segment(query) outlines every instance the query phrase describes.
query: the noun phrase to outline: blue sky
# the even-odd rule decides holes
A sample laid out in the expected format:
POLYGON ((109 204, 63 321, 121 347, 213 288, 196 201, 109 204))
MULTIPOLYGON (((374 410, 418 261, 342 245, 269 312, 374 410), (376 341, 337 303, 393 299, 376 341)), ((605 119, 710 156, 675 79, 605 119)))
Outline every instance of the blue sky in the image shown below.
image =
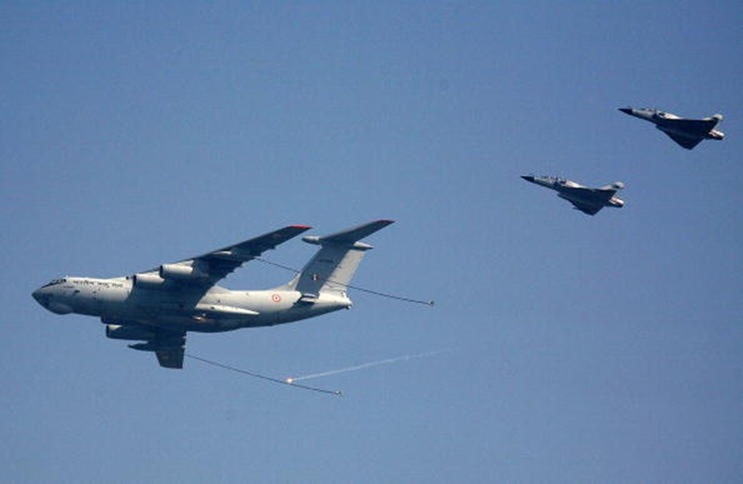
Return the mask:
MULTIPOLYGON (((743 8, 738 2, 293 2, 131 2, 7 2, 0 6, 0 156, 5 284, 2 294, 0 478, 10 482, 616 482, 734 482, 743 474, 743 297, 743 205, 741 155, 743 8), (119 276, 202 253, 289 224, 311 224, 319 235, 378 218, 398 221, 367 240, 374 245, 354 281, 363 288, 437 301, 433 309, 353 292, 354 309, 280 327, 188 336, 192 354, 277 377, 319 373, 407 355, 430 355, 312 380, 313 385, 344 390, 345 398, 303 392, 188 360, 183 372, 160 369, 152 356, 105 338, 103 326, 95 318, 49 314, 29 296, 34 289, 59 275, 119 276), (693 151, 683 150, 650 125, 616 111, 626 105, 656 107, 694 118, 723 112, 724 142, 705 141, 693 151), (518 176, 528 173, 562 175, 593 186, 623 180, 626 206, 589 217, 518 176)), ((284 283, 292 274, 254 261, 224 281, 229 288, 261 288, 284 283)), ((266 256, 276 263, 301 267, 315 249, 295 239, 266 256)))

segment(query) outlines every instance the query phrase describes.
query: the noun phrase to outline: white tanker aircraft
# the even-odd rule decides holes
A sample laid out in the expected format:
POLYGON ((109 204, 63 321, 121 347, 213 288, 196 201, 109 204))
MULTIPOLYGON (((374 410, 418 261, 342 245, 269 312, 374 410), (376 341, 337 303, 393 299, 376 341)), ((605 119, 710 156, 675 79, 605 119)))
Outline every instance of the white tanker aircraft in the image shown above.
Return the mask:
POLYGON ((245 263, 258 257, 264 252, 310 229, 307 225, 291 225, 246 241, 199 256, 128 276, 105 279, 85 277, 66 277, 54 280, 33 292, 33 296, 43 307, 56 314, 79 314, 99 317, 106 326, 107 338, 140 341, 128 347, 138 350, 155 352, 161 367, 182 369, 187 332, 222 332, 248 327, 272 326, 313 317, 353 306, 346 290, 367 250, 373 247, 361 239, 391 224, 392 220, 378 220, 323 237, 305 236, 302 240, 321 247, 314 256, 294 278, 286 284, 269 290, 229 290, 215 284, 245 263))

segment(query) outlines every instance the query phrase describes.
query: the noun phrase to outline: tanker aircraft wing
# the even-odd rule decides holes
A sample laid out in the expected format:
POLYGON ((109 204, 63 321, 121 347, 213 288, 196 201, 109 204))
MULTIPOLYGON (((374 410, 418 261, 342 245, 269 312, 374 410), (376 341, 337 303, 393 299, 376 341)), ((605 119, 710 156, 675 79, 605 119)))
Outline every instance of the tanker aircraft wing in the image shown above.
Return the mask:
POLYGON ((169 347, 156 349, 155 352, 160 366, 167 368, 178 369, 182 369, 185 352, 185 340, 184 344, 180 346, 169 347))
POLYGON ((140 324, 135 322, 127 322, 123 324, 107 324, 106 329, 107 338, 121 339, 121 333, 128 333, 144 340, 145 342, 132 344, 128 347, 137 350, 155 352, 160 366, 175 369, 182 369, 186 342, 186 331, 169 330, 153 326, 140 324))
POLYGON ((239 243, 216 250, 196 257, 169 264, 163 264, 157 268, 134 275, 135 280, 151 284, 169 284, 184 285, 199 287, 205 291, 245 263, 259 257, 262 253, 279 245, 312 228, 302 225, 291 225, 239 243))

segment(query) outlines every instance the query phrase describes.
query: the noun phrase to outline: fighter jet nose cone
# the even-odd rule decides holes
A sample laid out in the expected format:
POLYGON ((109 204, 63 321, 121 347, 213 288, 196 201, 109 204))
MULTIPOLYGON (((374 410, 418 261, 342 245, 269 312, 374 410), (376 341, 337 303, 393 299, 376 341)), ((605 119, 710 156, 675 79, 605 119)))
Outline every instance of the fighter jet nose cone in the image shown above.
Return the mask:
POLYGON ((534 176, 528 175, 524 175, 520 177, 525 180, 530 182, 534 182, 535 178, 534 176))
POLYGON ((619 111, 623 112, 623 113, 631 115, 632 113, 632 108, 619 108, 619 111))

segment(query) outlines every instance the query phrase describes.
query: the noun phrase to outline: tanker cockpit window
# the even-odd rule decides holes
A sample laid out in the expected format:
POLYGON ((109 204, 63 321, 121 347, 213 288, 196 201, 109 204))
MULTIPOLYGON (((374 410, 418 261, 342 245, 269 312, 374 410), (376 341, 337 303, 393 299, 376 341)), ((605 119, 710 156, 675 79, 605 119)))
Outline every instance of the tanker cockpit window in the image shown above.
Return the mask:
POLYGON ((42 287, 48 287, 60 284, 66 283, 68 279, 64 278, 59 278, 61 279, 57 279, 53 280, 44 286, 42 287))

